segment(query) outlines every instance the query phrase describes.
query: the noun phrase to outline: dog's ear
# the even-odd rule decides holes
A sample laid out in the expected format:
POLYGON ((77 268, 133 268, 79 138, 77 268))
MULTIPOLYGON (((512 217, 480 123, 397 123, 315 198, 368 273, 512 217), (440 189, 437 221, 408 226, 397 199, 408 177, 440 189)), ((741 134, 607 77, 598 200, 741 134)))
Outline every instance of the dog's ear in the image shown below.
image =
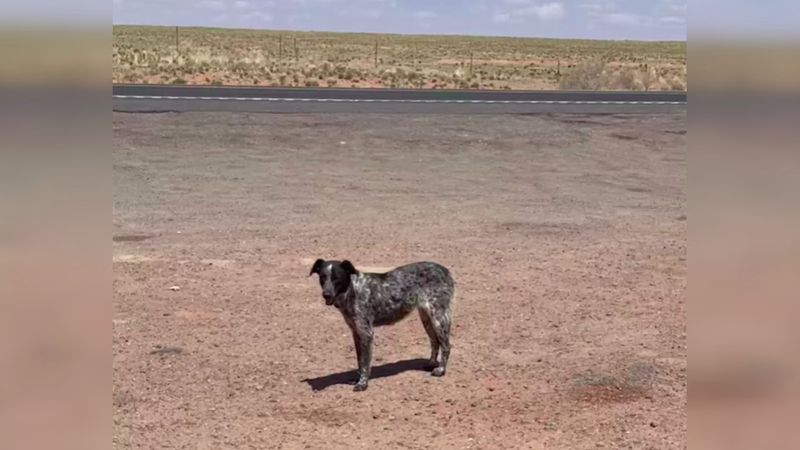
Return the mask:
POLYGON ((358 271, 349 260, 344 260, 341 264, 342 268, 344 268, 348 274, 349 275, 358 274, 359 272, 358 271))
POLYGON ((319 274, 320 269, 322 268, 325 262, 323 259, 317 259, 312 267, 310 272, 309 275, 310 276, 314 274, 319 274))

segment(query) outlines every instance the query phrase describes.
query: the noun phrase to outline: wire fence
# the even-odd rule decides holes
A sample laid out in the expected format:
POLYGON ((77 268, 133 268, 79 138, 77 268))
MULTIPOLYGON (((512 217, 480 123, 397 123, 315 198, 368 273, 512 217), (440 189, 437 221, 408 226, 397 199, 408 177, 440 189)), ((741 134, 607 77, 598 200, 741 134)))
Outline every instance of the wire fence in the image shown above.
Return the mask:
POLYGON ((280 86, 317 86, 537 89, 558 88, 570 83, 569 88, 581 88, 581 82, 593 89, 611 88, 637 90, 684 90, 686 83, 685 43, 642 43, 449 36, 422 36, 289 32, 167 27, 114 27, 113 77, 115 82, 162 82, 202 84, 250 84, 280 86))

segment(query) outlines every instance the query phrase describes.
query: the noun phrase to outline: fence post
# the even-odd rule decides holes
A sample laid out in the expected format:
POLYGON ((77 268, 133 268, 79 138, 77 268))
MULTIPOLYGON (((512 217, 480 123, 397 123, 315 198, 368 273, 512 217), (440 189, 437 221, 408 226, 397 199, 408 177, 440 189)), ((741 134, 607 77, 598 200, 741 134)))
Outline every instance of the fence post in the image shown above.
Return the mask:
POLYGON ((297 38, 294 38, 294 48, 295 58, 296 64, 299 60, 299 56, 297 42, 297 38))
POLYGON ((175 28, 175 34, 176 50, 179 50, 179 28, 177 25, 175 28))
POLYGON ((279 62, 283 61, 282 60, 283 47, 282 42, 282 35, 279 35, 279 62))
POLYGON ((469 70, 469 74, 470 80, 473 76, 473 52, 470 52, 470 61, 469 70))
POLYGON ((378 41, 376 38, 374 49, 374 65, 376 69, 378 66, 378 41))

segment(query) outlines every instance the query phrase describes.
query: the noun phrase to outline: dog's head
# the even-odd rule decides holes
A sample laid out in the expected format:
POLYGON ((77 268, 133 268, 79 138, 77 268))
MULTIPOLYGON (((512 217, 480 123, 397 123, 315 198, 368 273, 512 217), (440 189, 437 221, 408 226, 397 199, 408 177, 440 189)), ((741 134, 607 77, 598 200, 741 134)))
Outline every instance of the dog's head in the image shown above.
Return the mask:
POLYGON ((345 294, 349 288, 351 283, 351 275, 359 273, 349 260, 339 261, 326 261, 322 259, 318 259, 314 264, 308 276, 310 276, 316 273, 318 276, 320 285, 322 289, 322 295, 327 305, 332 305, 337 298, 345 294))

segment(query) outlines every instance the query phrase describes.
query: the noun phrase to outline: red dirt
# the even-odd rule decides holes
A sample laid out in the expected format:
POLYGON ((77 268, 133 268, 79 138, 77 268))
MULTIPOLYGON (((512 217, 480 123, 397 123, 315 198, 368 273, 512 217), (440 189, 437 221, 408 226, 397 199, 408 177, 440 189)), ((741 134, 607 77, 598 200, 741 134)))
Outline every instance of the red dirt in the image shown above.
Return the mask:
POLYGON ((114 114, 113 403, 115 448, 528 448, 533 449, 686 448, 686 151, 685 116, 479 116, 198 114, 114 114), (355 393, 347 382, 356 362, 348 329, 337 312, 324 305, 316 280, 306 275, 316 257, 350 259, 359 267, 389 267, 416 260, 435 260, 452 269, 457 283, 451 367, 441 380, 419 369, 428 352, 427 338, 417 317, 377 330, 373 378, 367 392, 355 393))

